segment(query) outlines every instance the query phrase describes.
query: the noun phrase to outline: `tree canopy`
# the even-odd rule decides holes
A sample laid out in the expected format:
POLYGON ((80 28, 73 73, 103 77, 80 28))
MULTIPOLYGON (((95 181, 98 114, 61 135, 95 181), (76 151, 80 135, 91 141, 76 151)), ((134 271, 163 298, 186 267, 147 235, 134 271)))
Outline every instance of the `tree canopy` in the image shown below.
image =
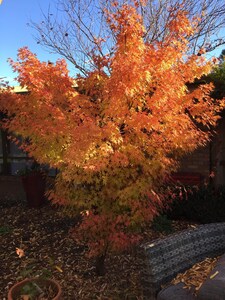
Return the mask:
POLYGON ((64 60, 58 60, 55 64, 39 61, 35 54, 24 48, 18 50, 18 61, 10 61, 14 71, 19 74, 17 79, 22 87, 26 87, 29 92, 25 95, 18 95, 9 90, 2 89, 0 96, 0 109, 9 115, 3 122, 1 126, 24 138, 23 148, 40 163, 48 164, 52 167, 60 170, 54 187, 49 196, 52 201, 83 213, 82 222, 79 228, 79 233, 90 245, 90 255, 104 256, 107 250, 118 251, 137 241, 139 229, 151 220, 162 205, 163 197, 160 193, 160 186, 171 171, 177 168, 177 159, 183 154, 192 151, 209 140, 210 136, 208 129, 216 125, 220 112, 224 107, 224 101, 215 100, 210 97, 212 85, 207 83, 191 89, 186 86, 210 71, 213 64, 200 56, 188 53, 189 37, 198 30, 195 22, 190 23, 187 13, 181 10, 173 10, 172 18, 167 25, 167 34, 163 41, 146 42, 144 37, 146 30, 140 10, 142 6, 137 2, 120 6, 114 1, 111 6, 116 10, 106 10, 108 26, 115 37, 114 55, 104 53, 104 44, 101 39, 95 40, 99 51, 90 53, 93 64, 92 69, 86 72, 85 76, 78 76, 75 81, 70 77, 64 60))

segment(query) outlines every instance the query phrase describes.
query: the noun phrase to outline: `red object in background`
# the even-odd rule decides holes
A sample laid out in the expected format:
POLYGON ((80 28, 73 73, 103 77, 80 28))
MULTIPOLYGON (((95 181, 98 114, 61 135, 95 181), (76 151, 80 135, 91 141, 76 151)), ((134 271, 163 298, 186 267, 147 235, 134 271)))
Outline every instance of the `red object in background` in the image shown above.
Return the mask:
POLYGON ((191 172, 179 172, 171 175, 172 180, 178 182, 179 182, 185 185, 199 185, 201 184, 203 180, 203 176, 199 173, 191 172))
POLYGON ((23 185, 26 195, 27 203, 29 208, 38 208, 44 204, 45 200, 45 188, 46 182, 44 176, 39 172, 34 172, 22 177, 22 181, 23 185))

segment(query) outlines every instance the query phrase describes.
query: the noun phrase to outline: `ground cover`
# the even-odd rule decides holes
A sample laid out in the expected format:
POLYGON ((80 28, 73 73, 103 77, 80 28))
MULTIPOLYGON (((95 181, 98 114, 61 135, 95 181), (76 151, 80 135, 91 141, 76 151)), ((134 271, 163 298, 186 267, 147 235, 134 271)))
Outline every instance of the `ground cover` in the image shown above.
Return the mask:
MULTIPOLYGON (((106 264, 107 268, 107 274, 103 277, 95 276, 94 261, 85 256, 87 249, 85 245, 78 245, 74 239, 72 239, 69 231, 71 227, 76 226, 77 218, 66 217, 60 208, 53 207, 49 204, 40 209, 28 209, 23 202, 17 203, 4 200, 0 200, 0 259, 1 263, 0 274, 0 299, 4 300, 7 296, 7 290, 19 279, 30 276, 43 274, 54 278, 59 281, 62 286, 64 294, 64 299, 70 300, 89 299, 142 299, 142 290, 140 282, 140 267, 142 258, 139 255, 136 249, 119 255, 113 255, 107 258, 106 264), (17 248, 24 250, 24 255, 19 259, 17 248)), ((196 225, 192 222, 178 221, 174 221, 172 224, 173 231, 181 230, 196 225)), ((160 233, 150 228, 144 234, 144 239, 151 241, 159 237, 163 237, 166 233, 160 233)))

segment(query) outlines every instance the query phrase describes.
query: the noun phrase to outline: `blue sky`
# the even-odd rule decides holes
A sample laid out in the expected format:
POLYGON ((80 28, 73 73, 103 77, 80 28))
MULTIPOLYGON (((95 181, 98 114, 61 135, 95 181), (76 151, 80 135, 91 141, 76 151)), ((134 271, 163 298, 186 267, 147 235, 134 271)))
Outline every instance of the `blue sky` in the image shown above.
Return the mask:
MULTIPOLYGON (((15 78, 16 74, 12 72, 11 68, 8 63, 7 60, 9 57, 15 60, 17 55, 17 50, 24 46, 28 46, 31 51, 37 54, 37 55, 40 60, 47 61, 49 60, 54 62, 60 56, 53 54, 49 53, 46 49, 37 44, 34 38, 35 32, 32 28, 27 25, 31 20, 35 22, 41 22, 42 18, 41 10, 47 12, 50 4, 51 12, 54 12, 55 0, 3 0, 0 6, 0 35, 1 39, 0 48, 0 78, 5 77, 13 85, 17 84, 12 80, 15 78)), ((223 45, 215 52, 212 54, 218 56, 223 48, 225 48, 223 45)), ((71 75, 75 75, 72 72, 71 75)))
POLYGON ((54 9, 54 0, 3 0, 0 6, 0 35, 1 39, 0 46, 0 77, 7 77, 11 84, 13 83, 12 81, 16 74, 12 72, 11 68, 8 63, 7 60, 9 57, 15 60, 17 55, 17 50, 24 46, 28 46, 31 51, 37 54, 38 58, 41 60, 46 61, 50 60, 55 61, 59 56, 51 54, 41 46, 37 44, 34 38, 35 31, 26 24, 31 20, 38 22, 42 20, 42 16, 41 9, 45 12, 49 9, 49 4, 54 9))

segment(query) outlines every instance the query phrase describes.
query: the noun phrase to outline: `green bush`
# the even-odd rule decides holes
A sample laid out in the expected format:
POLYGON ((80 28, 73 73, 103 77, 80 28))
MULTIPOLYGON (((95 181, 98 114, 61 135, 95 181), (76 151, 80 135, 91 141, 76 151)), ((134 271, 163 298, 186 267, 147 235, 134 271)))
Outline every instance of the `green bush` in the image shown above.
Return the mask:
POLYGON ((198 187, 176 187, 172 189, 170 187, 166 202, 170 202, 169 207, 165 212, 168 218, 175 219, 184 219, 198 222, 203 223, 221 222, 225 222, 225 188, 221 187, 216 189, 209 185, 205 185, 198 187))
POLYGON ((152 229, 158 232, 163 233, 171 233, 173 230, 172 225, 172 221, 165 215, 160 215, 155 217, 152 223, 152 229))
POLYGON ((11 227, 7 226, 0 226, 0 235, 5 235, 11 233, 12 233, 13 229, 11 227))

